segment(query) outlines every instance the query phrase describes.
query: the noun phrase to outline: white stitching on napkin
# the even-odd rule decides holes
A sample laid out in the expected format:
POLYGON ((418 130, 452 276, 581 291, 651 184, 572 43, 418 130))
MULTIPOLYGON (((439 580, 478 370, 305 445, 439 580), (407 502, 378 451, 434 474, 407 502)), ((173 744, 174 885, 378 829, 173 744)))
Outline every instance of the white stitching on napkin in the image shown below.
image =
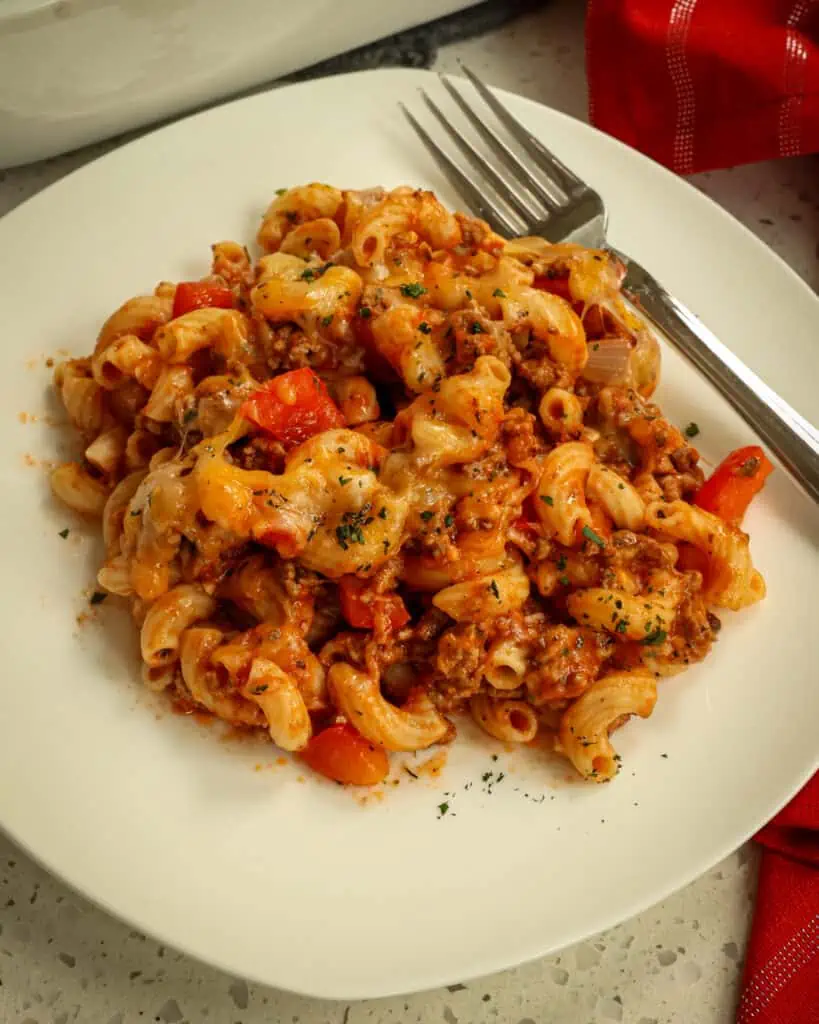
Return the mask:
POLYGON ((677 108, 673 153, 674 169, 682 174, 691 173, 693 167, 695 111, 695 90, 685 51, 688 36, 697 0, 675 0, 669 18, 666 53, 669 70, 676 94, 677 108))
POLYGON ((801 114, 808 56, 808 52, 801 38, 800 27, 815 0, 796 0, 786 22, 786 39, 783 69, 783 88, 784 98, 780 107, 779 124, 779 150, 781 156, 795 156, 801 152, 801 114))
POLYGON ((737 1015, 737 1024, 746 1024, 764 1010, 780 991, 784 988, 794 975, 819 953, 819 913, 811 921, 791 937, 787 943, 758 971, 751 977, 743 992, 737 1015))
MULTIPOLYGON (((592 51, 591 32, 586 31, 585 36, 585 52, 587 72, 587 76, 590 77, 593 56, 592 51)), ((594 92, 590 87, 589 92, 588 106, 589 122, 595 124, 595 109, 594 92)), ((586 25, 591 24, 593 17, 593 8, 595 4, 595 0, 588 0, 586 11, 586 25)))

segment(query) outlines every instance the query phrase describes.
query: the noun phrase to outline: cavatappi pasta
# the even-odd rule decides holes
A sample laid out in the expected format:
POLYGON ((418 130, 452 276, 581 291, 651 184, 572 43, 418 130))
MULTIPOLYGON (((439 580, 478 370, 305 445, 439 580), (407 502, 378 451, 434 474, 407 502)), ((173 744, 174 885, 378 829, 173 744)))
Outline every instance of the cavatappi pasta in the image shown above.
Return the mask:
POLYGON ((258 261, 233 241, 215 244, 210 275, 197 282, 161 283, 152 294, 130 299, 104 323, 93 354, 58 366, 54 384, 84 445, 84 457, 53 472, 53 492, 79 513, 101 518, 106 553, 98 584, 128 602, 139 628, 145 685, 165 691, 182 710, 205 710, 237 726, 267 731, 274 742, 340 782, 377 783, 388 771, 387 751, 413 751, 452 740, 452 713, 465 710, 491 737, 515 744, 543 735, 589 780, 608 781, 619 767, 609 734, 632 715, 649 716, 657 698, 657 680, 705 657, 720 626, 711 608, 741 609, 765 596, 739 520, 771 466, 757 448, 735 453, 705 485, 697 450, 651 401, 660 368, 656 340, 620 296, 623 269, 611 254, 532 238, 503 240, 479 220, 446 211, 431 192, 410 189, 349 191, 315 183, 279 192, 261 220, 258 261))

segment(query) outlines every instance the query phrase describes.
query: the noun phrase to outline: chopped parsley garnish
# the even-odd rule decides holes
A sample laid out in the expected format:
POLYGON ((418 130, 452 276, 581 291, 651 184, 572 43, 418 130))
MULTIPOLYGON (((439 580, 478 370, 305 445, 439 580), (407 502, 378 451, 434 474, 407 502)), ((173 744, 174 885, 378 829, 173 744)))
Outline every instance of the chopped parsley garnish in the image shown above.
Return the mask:
POLYGON ((58 535, 65 540, 68 536, 70 531, 69 528, 64 528, 66 529, 60 530, 58 535))
POLYGON ((433 518, 434 514, 432 511, 426 510, 420 513, 420 517, 424 522, 428 522, 433 518))
POLYGON ((370 307, 363 306, 359 311, 359 316, 363 319, 367 319, 371 318, 372 312, 370 307))
POLYGON ((317 276, 315 270, 310 268, 306 268, 301 274, 301 278, 307 281, 311 281, 317 276))
POLYGON ((333 319, 333 314, 329 314, 331 315, 324 316, 321 321, 322 326, 327 327, 332 323, 333 319))
POLYGON ((366 543, 362 528, 373 522, 373 518, 369 513, 372 507, 367 503, 361 510, 353 512, 345 512, 342 517, 342 523, 335 530, 336 541, 343 550, 347 550, 350 544, 356 543, 362 545, 366 543))
POLYGON ((335 532, 337 542, 343 550, 347 550, 351 543, 365 544, 365 540, 363 532, 360 526, 347 524, 343 524, 336 527, 335 532))
POLYGON ((426 335, 430 334, 432 329, 430 325, 426 321, 422 321, 418 326, 418 330, 422 333, 426 335))
POLYGON ((565 556, 561 555, 557 562, 557 568, 560 572, 565 569, 567 564, 567 560, 565 556))
POLYGON ((582 531, 584 537, 601 548, 605 548, 605 542, 592 528, 587 525, 584 525, 582 531))
POLYGON ((569 586, 570 582, 569 578, 565 575, 561 575, 558 581, 561 585, 565 586, 569 586))
POLYGON ((427 290, 424 286, 417 282, 401 285, 400 290, 405 297, 417 298, 426 293, 427 290))
POLYGON ((92 606, 97 605, 101 603, 106 599, 108 595, 106 593, 98 591, 94 591, 90 597, 89 602, 92 606))
POLYGON ((443 817, 449 810, 449 802, 443 802, 438 805, 439 817, 443 817))
POLYGON ((386 519, 388 514, 386 507, 382 507, 378 513, 378 517, 382 519, 386 519))
POLYGON ((477 321, 473 321, 469 327, 469 332, 474 335, 477 334, 487 333, 486 329, 477 321))
POLYGON ((548 506, 553 508, 554 504, 554 500, 552 496, 546 495, 541 495, 540 500, 548 506))
POLYGON ((275 194, 278 196, 285 194, 288 190, 287 188, 279 188, 275 190, 275 194))
POLYGON ((488 589, 492 592, 498 602, 500 601, 500 595, 498 586, 495 580, 493 579, 490 584, 488 589))
POLYGON ((624 619, 620 619, 617 623, 615 627, 615 631, 619 634, 625 633, 628 627, 628 621, 624 619))
POLYGON ((506 293, 502 289, 496 288, 493 293, 493 297, 504 298, 506 297, 506 293))
POLYGON ((664 643, 667 637, 666 631, 658 628, 651 632, 642 640, 642 644, 648 646, 655 646, 664 643))
POLYGON ((447 514, 444 520, 444 525, 448 528, 453 526, 455 521, 453 514, 447 514))
POLYGON ((688 438, 692 438, 696 436, 700 433, 700 429, 697 423, 691 421, 685 428, 684 433, 688 438))
POLYGON ((345 486, 352 481, 352 477, 339 476, 338 479, 340 485, 345 486))

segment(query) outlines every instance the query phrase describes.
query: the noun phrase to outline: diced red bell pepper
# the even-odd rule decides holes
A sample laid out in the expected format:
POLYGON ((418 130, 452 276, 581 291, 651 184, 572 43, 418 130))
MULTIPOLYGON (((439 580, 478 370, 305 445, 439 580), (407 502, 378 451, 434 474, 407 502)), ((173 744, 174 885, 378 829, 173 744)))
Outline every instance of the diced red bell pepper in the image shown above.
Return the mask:
POLYGON ((376 608, 387 616, 392 629, 399 629, 411 619, 401 598, 396 594, 374 595, 371 602, 364 602, 363 594, 369 582, 347 574, 339 580, 341 609, 346 620, 355 629, 374 629, 376 608))
POLYGON ((232 308, 234 304, 234 296, 230 289, 224 286, 205 281, 180 282, 175 291, 172 315, 175 318, 191 311, 204 308, 232 308))
POLYGON ((684 572, 697 571, 701 573, 706 580, 708 578, 709 560, 708 555, 703 551, 687 543, 682 543, 678 546, 679 556, 676 565, 677 569, 684 572))
POLYGON ((701 487, 694 499, 694 504, 728 522, 736 525, 740 523, 752 499, 762 488, 768 476, 773 470, 773 466, 760 446, 747 446, 731 452, 701 487))
POLYGON ((552 277, 548 275, 543 275, 535 277, 533 285, 536 289, 546 291, 556 295, 571 303, 572 299, 569 284, 569 277, 567 273, 565 276, 558 276, 552 277))
POLYGON ((240 413, 287 447, 292 447, 323 431, 345 426, 344 417, 329 395, 325 384, 310 368, 304 368, 282 374, 268 381, 243 404, 240 413))
POLYGON ((330 727, 320 732, 311 739, 302 754, 303 759, 315 771, 336 782, 364 786, 374 785, 382 781, 389 772, 389 761, 386 751, 363 737, 347 722, 330 727))

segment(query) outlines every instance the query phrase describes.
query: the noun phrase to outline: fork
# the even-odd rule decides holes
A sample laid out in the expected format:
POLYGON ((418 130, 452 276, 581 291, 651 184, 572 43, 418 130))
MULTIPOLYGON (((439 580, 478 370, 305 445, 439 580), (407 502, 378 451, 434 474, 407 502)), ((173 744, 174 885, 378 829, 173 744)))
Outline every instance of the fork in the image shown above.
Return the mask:
POLYGON ((644 267, 609 244, 606 239, 607 213, 603 198, 526 129, 471 70, 461 64, 462 71, 509 137, 529 159, 525 162, 502 135, 487 125, 484 107, 476 109, 446 76, 438 75, 444 87, 498 161, 490 162, 458 129, 424 89, 420 91, 426 106, 473 168, 476 176, 470 176, 432 137, 402 102, 403 113, 451 183, 474 212, 505 237, 541 234, 553 242, 569 241, 610 252, 626 266, 622 293, 633 300, 638 310, 698 369, 760 437, 809 496, 819 503, 819 432, 724 345, 691 311, 671 295, 644 267))

